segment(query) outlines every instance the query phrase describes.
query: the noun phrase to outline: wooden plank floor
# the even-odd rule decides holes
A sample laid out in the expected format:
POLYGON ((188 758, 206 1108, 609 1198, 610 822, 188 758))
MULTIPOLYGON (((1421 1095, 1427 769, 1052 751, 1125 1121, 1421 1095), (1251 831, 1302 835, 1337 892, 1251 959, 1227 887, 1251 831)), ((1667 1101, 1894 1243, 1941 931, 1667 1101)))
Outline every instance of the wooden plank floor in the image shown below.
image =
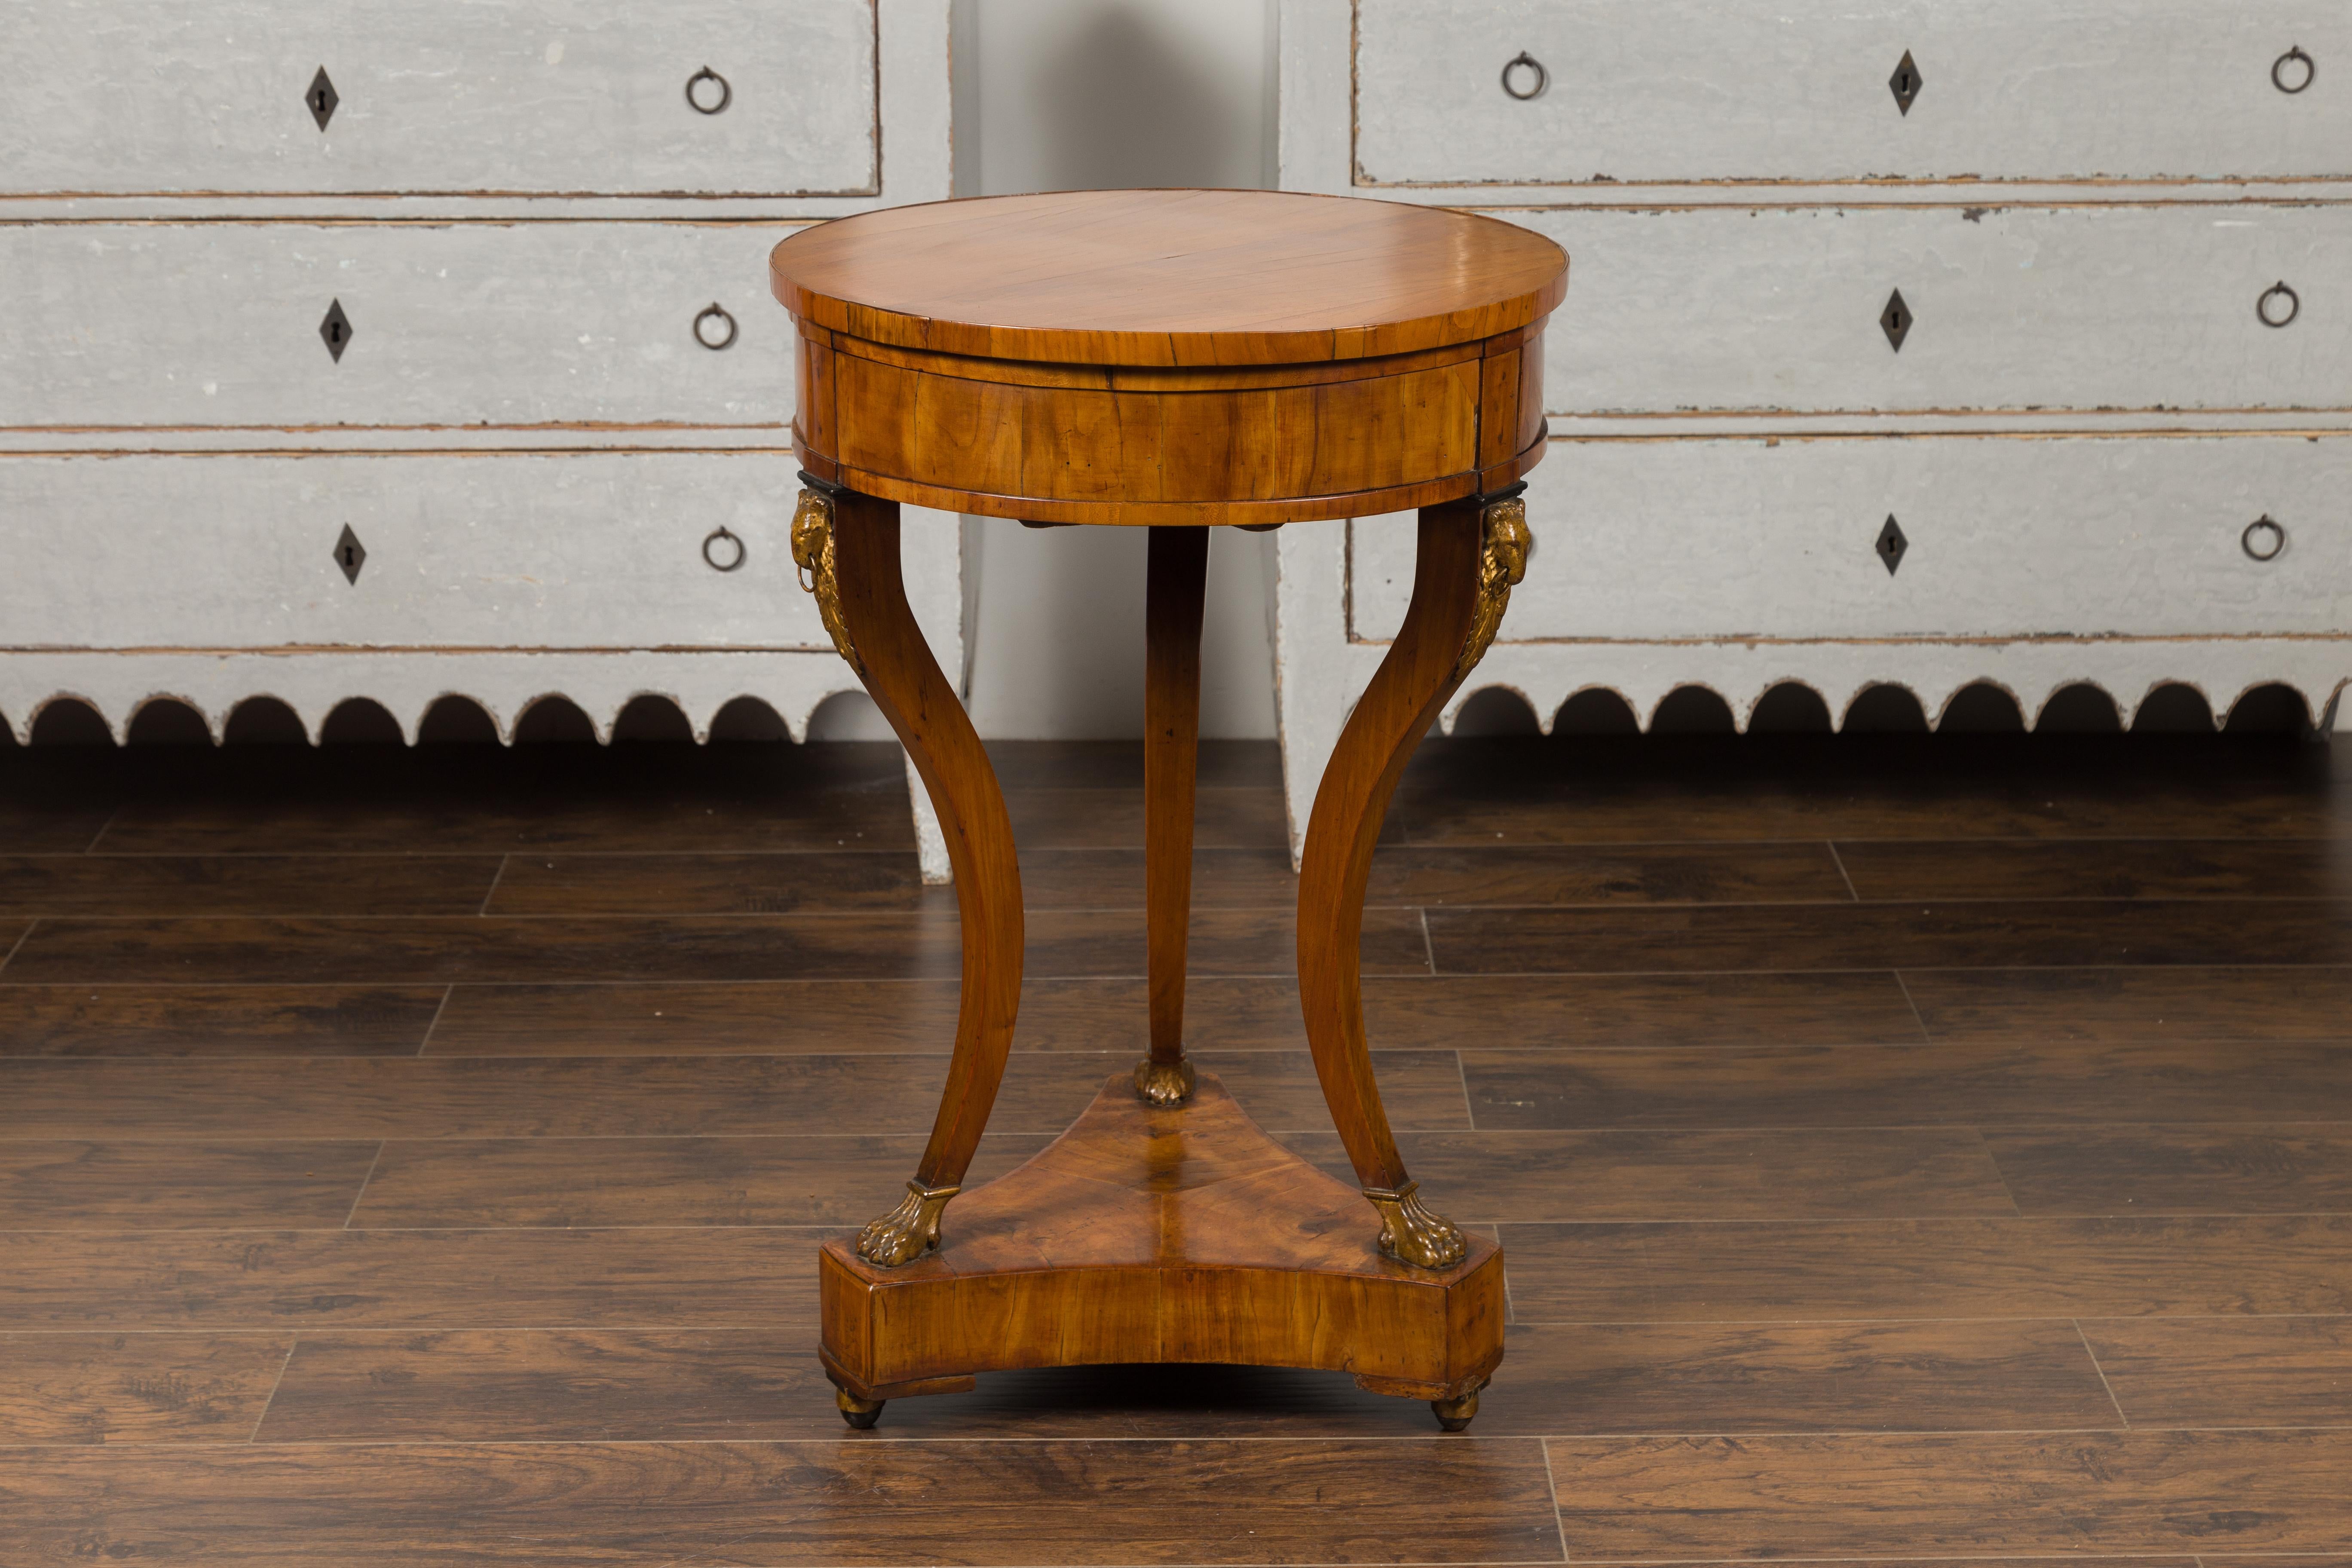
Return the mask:
MULTIPOLYGON (((1509 1355, 1470 1434, 1441 1437, 1423 1405, 1361 1394, 1343 1376, 1246 1369, 1102 1369, 992 1377, 974 1394, 894 1403, 872 1433, 845 1431, 814 1362, 814 1247, 888 1205, 927 1131, 956 1004, 954 897, 917 879, 899 762, 888 747, 0 752, 0 1563, 1494 1563, 1786 1559, 2352 1564, 2352 796, 2331 747, 2275 738, 1634 738, 1433 743, 1408 773, 1376 865, 1364 962, 1378 1068, 1409 1161, 1441 1211, 1498 1234, 1509 1256, 1509 1355)), ((1139 757, 1131 746, 1000 746, 1033 913, 1020 1035, 980 1173, 1034 1152, 1143 1042, 1139 757)), ((1213 744, 1204 758, 1190 1023, 1194 1047, 1278 1137, 1341 1170, 1298 1026, 1277 759, 1269 745, 1213 744)))

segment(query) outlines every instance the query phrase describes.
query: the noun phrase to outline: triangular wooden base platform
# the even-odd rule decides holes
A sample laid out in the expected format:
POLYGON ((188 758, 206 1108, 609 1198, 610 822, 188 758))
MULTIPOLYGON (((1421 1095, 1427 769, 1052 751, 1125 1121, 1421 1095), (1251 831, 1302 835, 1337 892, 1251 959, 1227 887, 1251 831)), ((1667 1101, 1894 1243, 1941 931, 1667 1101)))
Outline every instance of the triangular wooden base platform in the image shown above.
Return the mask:
POLYGON ((977 1373, 1023 1368, 1133 1363, 1220 1363, 1346 1371, 1371 1391, 1467 1405, 1501 1360, 1504 1316, 1501 1250, 1475 1233, 1464 1261, 1444 1271, 1412 1268, 1378 1252, 1379 1217, 1359 1191, 1326 1174, 1263 1133, 1212 1074, 1202 1073, 1192 1101, 1165 1110, 1144 1104, 1125 1075, 1115 1076, 1064 1136, 1015 1170, 948 1205, 939 1249, 898 1268, 880 1268, 858 1257, 852 1238, 829 1240, 821 1252, 822 1355, 853 1422, 870 1425, 874 1401, 970 1389, 977 1373))

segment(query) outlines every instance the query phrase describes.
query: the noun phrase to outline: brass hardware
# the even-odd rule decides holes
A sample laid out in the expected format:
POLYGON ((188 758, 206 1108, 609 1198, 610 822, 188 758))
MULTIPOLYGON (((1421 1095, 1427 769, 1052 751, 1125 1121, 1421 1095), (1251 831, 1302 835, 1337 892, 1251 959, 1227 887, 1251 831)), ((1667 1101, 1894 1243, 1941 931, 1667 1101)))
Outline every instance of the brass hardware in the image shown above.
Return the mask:
POLYGON ((1924 84, 1924 78, 1915 63, 1911 53, 1906 49, 1888 81, 1888 85, 1902 115, 1907 118, 1908 110, 1924 84))
POLYGON ((339 96, 322 64, 319 68, 305 94, 305 102, 320 132, 324 132, 339 103, 339 96))
POLYGON ((352 529, 347 522, 343 527, 332 552, 337 563, 350 584, 355 584, 363 566, 367 552, 352 529))
POLYGON ((1547 68, 1527 52, 1522 51, 1503 67, 1500 79, 1502 89, 1515 100, 1527 100, 1541 96, 1549 88, 1549 73, 1547 68), (1528 90, 1522 91, 1513 85, 1513 72, 1524 68, 1535 72, 1535 85, 1528 90))
POLYGON ((1907 541, 1893 513, 1889 513, 1873 547, 1891 576, 1895 574, 1907 549, 1907 541))
POLYGON ((1478 1411, 1481 1392, 1485 1384, 1457 1398, 1433 1400, 1430 1405, 1444 1431, 1450 1433, 1458 1433, 1467 1428, 1478 1411))
POLYGON ((1891 293, 1879 319, 1879 323, 1893 350, 1899 353, 1915 319, 1898 289, 1891 293))
POLYGON ((834 531, 835 509, 832 498, 811 488, 801 491, 791 525, 791 546, 803 591, 815 595, 821 619, 838 654, 862 677, 865 670, 842 619, 836 575, 834 531))
POLYGON ((726 110, 731 102, 731 88, 726 79, 705 66, 688 78, 685 90, 687 100, 693 109, 705 115, 715 115, 726 110), (715 103, 707 104, 697 93, 698 86, 706 81, 716 83, 720 95, 715 103))
POLYGON ((1523 580, 1533 539, 1527 524, 1522 486, 1487 502, 1482 510, 1483 544, 1477 576, 1476 601, 1468 638, 1456 662, 1453 678, 1457 682, 1466 678, 1489 649, 1508 604, 1510 588, 1523 580))
POLYGON ((696 314, 691 327, 697 341, 708 350, 723 351, 732 346, 738 337, 738 326, 734 317, 715 301, 696 314), (715 341, 704 331, 703 322, 713 318, 724 324, 724 336, 715 341))
POLYGON ((1382 1226, 1377 1242, 1380 1252, 1406 1263, 1427 1268, 1444 1268, 1460 1262, 1466 1254, 1466 1241, 1459 1230, 1426 1208, 1417 1196, 1417 1182, 1410 1181, 1395 1190, 1363 1188, 1363 1194, 1381 1215, 1382 1226))
POLYGON ((1138 1063, 1134 1070, 1133 1082, 1139 1097, 1153 1107, 1164 1109, 1182 1104, 1192 1099, 1196 1088, 1197 1076, 1192 1062, 1184 1059, 1165 1063, 1147 1058, 1138 1063))
MULTIPOLYGON (((845 1421, 852 1429, 866 1430, 874 1426, 887 1401, 861 1399, 836 1385, 836 1405, 845 1421)), ((1475 1408, 1475 1397, 1474 1394, 1470 1398, 1475 1408)), ((1459 1430, 1450 1426, 1448 1430, 1459 1430)))
POLYGON ((2257 304, 2257 316, 2267 328, 2281 329, 2292 324, 2299 315, 2300 306, 2299 294, 2282 280, 2274 284, 2259 297, 2257 304), (2286 310, 2283 316, 2274 314, 2271 305, 2273 299, 2283 295, 2286 302, 2286 310))
POLYGON ((2259 563, 2268 563, 2282 553, 2287 542, 2284 528, 2265 513, 2246 527, 2241 537, 2242 550, 2251 559, 2259 563), (2258 535, 2268 544, 2266 549, 2256 548, 2258 535))
POLYGON ((318 331, 328 348, 333 360, 338 363, 355 332, 337 299, 331 301, 330 309, 319 325, 318 331))
POLYGON ((2298 47, 2293 47, 2275 60, 2271 69, 2271 79, 2279 91, 2291 95, 2299 94, 2310 86, 2315 78, 2315 61, 2298 47), (2284 79, 2284 72, 2289 64, 2299 60, 2302 66, 2301 79, 2295 86, 2289 86, 2284 79))
POLYGON ((940 1216, 946 1203, 961 1190, 958 1186, 926 1188, 919 1180, 909 1179, 907 1195, 891 1213, 868 1224, 861 1231, 856 1243, 859 1257, 880 1267, 890 1268, 905 1265, 939 1246, 940 1216))
POLYGON ((731 573, 741 567, 747 559, 748 551, 743 540, 722 526, 713 530, 702 542, 701 553, 707 564, 722 573, 731 573), (731 557, 723 563, 713 552, 714 545, 731 545, 731 557))

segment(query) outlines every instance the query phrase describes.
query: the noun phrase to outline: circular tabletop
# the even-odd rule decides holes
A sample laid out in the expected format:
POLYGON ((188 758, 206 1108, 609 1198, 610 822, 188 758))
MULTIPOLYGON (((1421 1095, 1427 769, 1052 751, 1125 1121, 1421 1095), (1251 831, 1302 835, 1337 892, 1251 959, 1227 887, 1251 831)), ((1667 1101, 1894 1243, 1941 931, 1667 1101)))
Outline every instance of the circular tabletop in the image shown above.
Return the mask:
POLYGON ((976 198, 885 209, 809 227, 782 241, 770 258, 774 295, 794 316, 833 331, 895 347, 1003 360, 1120 366, 1234 366, 1353 360, 1432 350, 1493 337, 1542 320, 1564 297, 1569 258, 1552 240, 1506 222, 1433 207, 1348 197, 1245 190, 1126 190, 976 198))

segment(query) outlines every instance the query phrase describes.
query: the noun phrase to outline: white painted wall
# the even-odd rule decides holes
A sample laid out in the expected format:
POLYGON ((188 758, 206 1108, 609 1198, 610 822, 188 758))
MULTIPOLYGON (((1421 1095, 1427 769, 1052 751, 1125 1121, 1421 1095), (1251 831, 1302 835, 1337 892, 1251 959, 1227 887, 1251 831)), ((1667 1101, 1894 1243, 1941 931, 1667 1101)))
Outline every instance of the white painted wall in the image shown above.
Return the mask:
MULTIPOLYGON (((1275 183, 1275 25, 1271 0, 957 0, 954 16, 958 195, 1138 186, 1271 187, 1275 183)), ((1030 529, 1003 519, 969 519, 966 525, 968 590, 977 588, 965 634, 973 651, 968 704, 983 737, 1009 739, 1131 738, 1141 735, 1145 536, 1140 529, 1030 529)), ((1276 732, 1269 622, 1273 537, 1221 529, 1212 545, 1203 653, 1202 734, 1218 738, 1272 738, 1276 732)), ((885 735, 878 714, 839 704, 821 720, 820 734, 885 735)))

